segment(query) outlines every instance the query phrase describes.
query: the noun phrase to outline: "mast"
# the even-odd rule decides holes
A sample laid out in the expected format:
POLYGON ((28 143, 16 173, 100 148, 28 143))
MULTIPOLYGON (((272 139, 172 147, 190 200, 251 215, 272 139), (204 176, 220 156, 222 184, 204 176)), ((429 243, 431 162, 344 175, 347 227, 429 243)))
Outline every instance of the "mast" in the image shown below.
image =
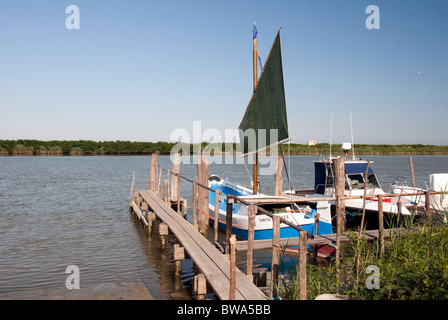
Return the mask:
MULTIPOLYGON (((255 25, 255 21, 254 20, 253 33, 253 82, 254 92, 255 92, 257 85, 258 81, 257 62, 257 30, 255 25)), ((256 151, 254 155, 253 174, 253 194, 256 195, 258 190, 258 154, 256 151)))

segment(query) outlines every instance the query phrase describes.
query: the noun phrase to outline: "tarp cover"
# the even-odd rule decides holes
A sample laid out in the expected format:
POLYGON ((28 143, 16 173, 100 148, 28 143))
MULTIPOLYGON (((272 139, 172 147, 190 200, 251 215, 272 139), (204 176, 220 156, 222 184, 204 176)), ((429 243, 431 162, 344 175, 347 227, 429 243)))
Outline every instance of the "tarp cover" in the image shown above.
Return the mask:
POLYGON ((243 155, 251 154, 290 140, 288 128, 282 65, 280 37, 280 30, 275 39, 265 65, 258 82, 256 89, 253 94, 239 128, 240 136, 241 149, 243 155), (251 136, 252 138, 255 133, 256 141, 249 141, 251 136), (272 129, 277 130, 277 135, 275 131, 271 132, 272 129))

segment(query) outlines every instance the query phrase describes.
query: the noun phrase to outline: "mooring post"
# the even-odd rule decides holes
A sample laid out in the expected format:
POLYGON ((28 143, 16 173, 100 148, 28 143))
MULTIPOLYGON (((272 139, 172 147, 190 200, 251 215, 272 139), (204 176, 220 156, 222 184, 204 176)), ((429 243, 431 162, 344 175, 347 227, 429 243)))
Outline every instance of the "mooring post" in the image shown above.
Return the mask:
POLYGON ((181 261, 185 259, 185 253, 184 248, 179 245, 180 244, 175 244, 174 247, 174 251, 175 269, 175 274, 176 276, 180 276, 181 274, 181 261))
POLYGON ((248 208, 248 237, 247 258, 246 257, 247 265, 247 269, 246 273, 252 282, 253 280, 253 262, 254 240, 255 218, 256 217, 257 207, 251 204, 248 208))
POLYGON ((425 191, 425 208, 426 214, 428 219, 431 219, 431 199, 429 191, 425 191))
POLYGON ((226 216, 226 225, 225 252, 227 254, 229 254, 230 246, 230 240, 232 233, 232 213, 234 201, 233 195, 227 195, 226 216))
POLYGON ((409 160, 411 173, 412 187, 415 188, 415 178, 414 171, 413 160, 411 156, 410 155, 409 160))
POLYGON ((278 297, 278 271, 279 267, 280 247, 280 216, 273 216, 273 229, 272 248, 272 252, 271 275, 271 285, 270 287, 272 295, 274 298, 278 297))
MULTIPOLYGON (((314 223, 314 234, 317 235, 318 235, 319 229, 319 225, 320 213, 316 213, 314 223)), ((317 263, 318 255, 318 249, 319 245, 317 244, 313 246, 313 251, 314 263, 317 263)))
MULTIPOLYGON (((199 211, 198 215, 199 219, 199 232, 206 237, 208 233, 209 219, 209 192, 207 189, 200 187, 198 190, 198 203, 199 211)), ((208 162, 208 158, 205 154, 198 157, 198 183, 207 186, 209 177, 208 162)))
POLYGON ((333 158, 334 170, 335 193, 336 199, 336 222, 337 226, 336 241, 336 263, 337 269, 339 268, 340 248, 340 236, 344 229, 343 222, 343 215, 345 218, 344 188, 345 190, 345 166, 343 158, 333 158))
POLYGON ((283 182, 282 175, 283 168, 284 162, 283 164, 283 159, 281 156, 277 156, 277 159, 275 167, 275 196, 280 196, 282 193, 283 182))
POLYGON ((134 169, 133 174, 132 182, 131 186, 130 199, 130 208, 132 208, 132 196, 134 187, 135 171, 134 169))
POLYGON ((169 232, 168 225, 164 223, 160 223, 159 226, 159 233, 161 237, 161 247, 164 249, 166 245, 166 236, 168 236, 169 232))
POLYGON ((194 287, 193 285, 194 295, 195 295, 197 300, 204 300, 206 299, 207 291, 207 287, 206 278, 204 274, 202 273, 197 275, 194 278, 194 287))
POLYGON ((214 242, 217 243, 219 242, 219 232, 218 228, 219 224, 219 190, 215 190, 215 201, 214 220, 214 242))
POLYGON ((197 206, 197 184, 194 180, 193 183, 193 191, 192 210, 192 215, 193 225, 196 230, 198 230, 198 225, 197 206))
POLYGON ((384 222, 383 203, 383 195, 378 195, 378 216, 379 222, 379 243, 380 253, 383 254, 385 249, 384 236, 384 222))
POLYGON ((230 239, 230 285, 229 300, 235 300, 236 282, 236 236, 232 235, 230 239))
POLYGON ((299 258, 299 269, 300 267, 299 274, 300 296, 300 300, 306 300, 307 298, 307 274, 306 270, 307 258, 307 249, 306 245, 307 241, 307 235, 304 231, 300 232, 299 244, 300 246, 299 251, 300 249, 299 258))
POLYGON ((171 196, 173 200, 175 200, 179 201, 180 195, 180 175, 179 177, 180 170, 180 166, 181 158, 179 153, 176 153, 172 155, 172 167, 171 188, 171 196))
POLYGON ((150 169, 150 190, 154 192, 158 191, 157 190, 157 161, 158 155, 157 153, 153 153, 151 156, 150 169))

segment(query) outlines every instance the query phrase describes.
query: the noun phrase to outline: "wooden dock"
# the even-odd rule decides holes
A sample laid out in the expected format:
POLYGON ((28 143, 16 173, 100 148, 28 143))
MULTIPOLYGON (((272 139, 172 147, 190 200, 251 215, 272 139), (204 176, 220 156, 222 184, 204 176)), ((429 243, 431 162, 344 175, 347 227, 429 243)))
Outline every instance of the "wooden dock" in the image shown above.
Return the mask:
MULTIPOLYGON (((328 244, 330 245, 336 242, 336 234, 329 234, 325 235, 314 235, 314 239, 308 238, 306 244, 311 245, 328 244)), ((253 247, 254 250, 268 249, 272 249, 272 239, 266 240, 254 240, 253 247)), ((292 238, 280 238, 280 246, 299 246, 299 237, 292 238)), ((374 240, 379 238, 379 230, 365 230, 362 237, 369 241, 374 240)), ((398 234, 402 232, 407 232, 403 229, 384 229, 384 238, 389 238, 393 234, 398 234)), ((248 241, 241 240, 236 243, 236 249, 239 251, 243 251, 247 250, 248 246, 248 241)), ((350 238, 344 235, 341 235, 339 241, 342 242, 349 242, 350 238)))
MULTIPOLYGON (((152 191, 149 190, 137 191, 143 201, 156 216, 163 221, 185 249, 188 254, 195 264, 205 276, 207 282, 211 287, 219 299, 228 300, 231 289, 231 283, 230 278, 231 268, 229 259, 224 255, 206 238, 199 233, 196 228, 175 211, 152 191)), ((236 277, 235 300, 267 300, 266 295, 243 273, 236 268, 236 277)))

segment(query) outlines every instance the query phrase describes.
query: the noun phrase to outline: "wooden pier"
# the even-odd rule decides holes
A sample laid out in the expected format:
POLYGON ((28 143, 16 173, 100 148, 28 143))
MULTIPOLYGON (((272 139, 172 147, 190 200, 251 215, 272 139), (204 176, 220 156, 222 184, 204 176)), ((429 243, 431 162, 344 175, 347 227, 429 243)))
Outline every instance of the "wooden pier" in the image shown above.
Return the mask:
MULTIPOLYGON (((221 299, 229 299, 230 289, 230 260, 218 250, 208 239, 204 237, 186 220, 182 217, 152 191, 146 190, 137 192, 142 198, 144 203, 148 204, 150 210, 167 225, 169 229, 183 246, 190 257, 203 274, 216 295, 221 299)), ((243 272, 236 269, 236 277, 235 300, 266 300, 265 294, 250 281, 243 272)))
MULTIPOLYGON (((350 241, 350 238, 343 234, 345 223, 341 217, 346 215, 343 200, 351 197, 336 193, 336 197, 312 198, 316 201, 336 200, 336 233, 325 235, 311 235, 300 227, 291 223, 247 200, 227 194, 227 204, 226 231, 224 245, 218 241, 218 225, 214 223, 214 243, 208 240, 209 220, 218 221, 217 209, 213 217, 209 213, 209 192, 215 193, 215 208, 219 207, 219 192, 208 187, 208 168, 207 157, 201 157, 198 163, 198 180, 193 180, 179 174, 180 155, 175 156, 172 171, 162 167, 157 163, 157 155, 151 156, 149 190, 141 190, 133 193, 135 171, 132 181, 130 204, 131 210, 150 231, 154 222, 158 217, 162 247, 166 245, 166 237, 170 232, 176 237, 179 244, 174 245, 174 258, 176 266, 176 275, 180 275, 181 262, 185 257, 185 251, 201 272, 194 278, 194 297, 205 300, 207 293, 207 284, 220 300, 267 300, 267 295, 278 297, 278 274, 280 250, 282 246, 299 247, 300 283, 300 299, 306 299, 306 275, 307 245, 314 245, 314 258, 317 258, 317 245, 325 244, 335 247, 336 267, 340 262, 340 243, 350 241), (268 293, 264 292, 254 284, 253 251, 260 249, 272 249, 272 260, 268 293), (248 206, 248 227, 249 241, 236 241, 236 236, 231 234, 232 214, 232 203, 239 201, 248 206), (270 216, 273 221, 273 238, 268 240, 254 240, 254 222, 257 211, 270 216), (187 219, 187 209, 186 200, 180 197, 180 178, 192 183, 191 224, 187 219), (287 224, 299 231, 301 237, 280 239, 280 223, 287 224), (236 250, 247 252, 246 258, 247 268, 246 275, 236 267, 236 250), (166 172, 166 180, 162 182, 162 172, 166 172)), ((378 240, 380 253, 385 251, 385 239, 406 231, 401 229, 383 229, 383 197, 388 195, 368 196, 371 198, 378 198, 378 210, 379 230, 363 230, 362 224, 357 236, 369 240, 378 240)), ((426 195, 425 214, 431 219, 430 196, 441 192, 422 192, 413 194, 398 194, 393 196, 426 195)), ((335 161, 342 168, 342 172, 335 176, 336 186, 343 176, 343 162, 335 161)), ((293 202, 307 202, 311 198, 295 197, 293 202)), ((315 225, 317 230, 319 215, 315 216, 315 225)), ((366 211, 363 207, 363 220, 366 211)), ((343 183, 338 189, 343 190, 343 183)))

